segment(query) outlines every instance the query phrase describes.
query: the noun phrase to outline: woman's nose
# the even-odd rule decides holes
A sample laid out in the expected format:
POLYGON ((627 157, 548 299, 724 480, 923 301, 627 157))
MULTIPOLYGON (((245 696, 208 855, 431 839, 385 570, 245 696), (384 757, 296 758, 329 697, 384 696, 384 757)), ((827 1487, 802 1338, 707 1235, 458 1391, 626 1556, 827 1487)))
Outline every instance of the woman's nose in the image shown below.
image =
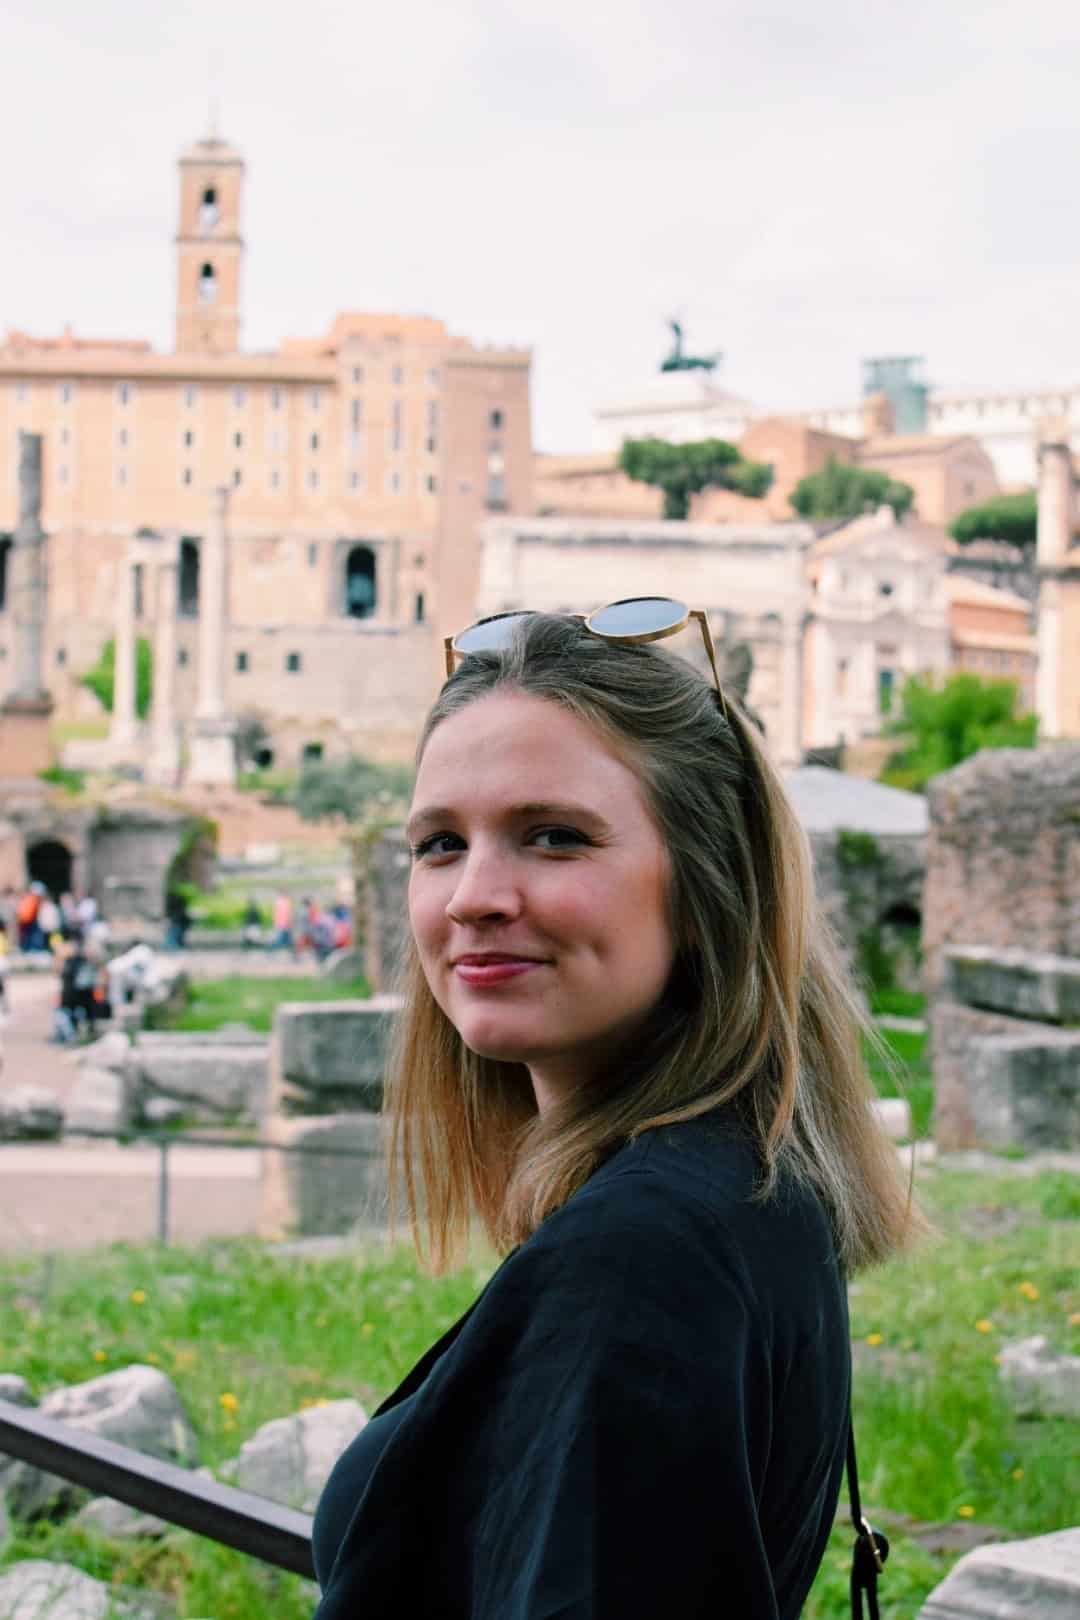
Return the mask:
POLYGON ((471 849, 459 869, 458 879, 446 907, 447 916, 460 923, 472 923, 510 918, 520 913, 521 900, 510 863, 497 855, 471 849))

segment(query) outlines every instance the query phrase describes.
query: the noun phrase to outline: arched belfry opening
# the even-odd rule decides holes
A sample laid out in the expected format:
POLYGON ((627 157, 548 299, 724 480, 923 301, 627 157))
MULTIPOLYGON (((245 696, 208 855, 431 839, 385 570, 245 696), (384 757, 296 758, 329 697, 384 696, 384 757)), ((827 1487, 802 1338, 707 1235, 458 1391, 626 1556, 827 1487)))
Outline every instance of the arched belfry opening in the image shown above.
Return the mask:
POLYGON ((72 891, 73 855, 69 847, 57 839, 45 838, 27 847, 26 859, 29 881, 42 883, 54 899, 72 891))
POLYGON ((199 302, 204 305, 210 305, 216 301, 217 293, 217 281, 213 265, 207 261, 201 267, 198 280, 198 294, 199 302))
POLYGON ((220 212, 217 188, 213 185, 207 185, 202 192, 199 209, 199 226, 202 231, 209 231, 216 227, 220 218, 220 212))
POLYGON ((362 619, 373 616, 376 609, 376 563, 373 548, 363 545, 354 545, 349 549, 346 559, 345 586, 345 607, 347 616, 362 619))

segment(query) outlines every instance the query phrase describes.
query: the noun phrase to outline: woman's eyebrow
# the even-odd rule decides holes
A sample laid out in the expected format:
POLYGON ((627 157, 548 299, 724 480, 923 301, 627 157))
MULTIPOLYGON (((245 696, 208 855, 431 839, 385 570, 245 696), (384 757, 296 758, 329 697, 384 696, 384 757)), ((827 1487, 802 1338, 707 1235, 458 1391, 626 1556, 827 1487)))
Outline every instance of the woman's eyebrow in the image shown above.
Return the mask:
MULTIPOLYGON (((532 801, 508 807, 503 813, 513 819, 526 819, 539 817, 557 820, 562 819, 586 823, 595 829, 609 831, 609 824, 598 812, 584 805, 569 802, 532 801)), ((406 825, 406 835, 412 842, 426 829, 456 822, 462 812, 451 807, 435 805, 422 807, 410 817, 406 825)))

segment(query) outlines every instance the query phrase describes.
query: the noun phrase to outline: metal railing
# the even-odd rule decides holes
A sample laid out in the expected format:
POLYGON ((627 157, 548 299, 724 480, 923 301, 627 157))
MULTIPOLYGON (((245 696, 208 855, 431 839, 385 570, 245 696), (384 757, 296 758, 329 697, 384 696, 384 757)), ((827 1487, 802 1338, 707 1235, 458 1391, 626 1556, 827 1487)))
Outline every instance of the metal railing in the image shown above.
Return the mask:
MULTIPOLYGON (((234 1137, 132 1128, 122 1131, 108 1131, 85 1128, 64 1129, 59 1138, 41 1139, 40 1145, 67 1139, 81 1139, 111 1141, 122 1145, 149 1144, 158 1148, 157 1226, 156 1239, 163 1246, 168 1246, 170 1233, 170 1180, 169 1151, 175 1147, 184 1147, 275 1152, 326 1159, 341 1158, 368 1162, 381 1157, 377 1152, 328 1144, 308 1143, 286 1143, 247 1136, 234 1137)), ((5 1147, 27 1147, 28 1138, 0 1140, 0 1154, 5 1147)))
POLYGON ((38 1411, 0 1400, 0 1454, 14 1458, 272 1565, 307 1578, 314 1578, 311 1543, 312 1518, 308 1515, 103 1438, 86 1433, 41 1415, 38 1411))

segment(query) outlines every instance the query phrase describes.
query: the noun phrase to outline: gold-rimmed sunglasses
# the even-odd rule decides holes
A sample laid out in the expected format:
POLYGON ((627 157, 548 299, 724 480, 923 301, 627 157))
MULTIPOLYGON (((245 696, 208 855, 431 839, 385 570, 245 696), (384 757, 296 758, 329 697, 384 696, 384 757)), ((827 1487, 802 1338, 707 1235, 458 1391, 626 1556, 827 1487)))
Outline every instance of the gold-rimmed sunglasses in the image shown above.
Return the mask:
MULTIPOLYGON (((719 677, 713 640, 705 611, 689 609, 685 604, 668 597, 651 596, 618 600, 587 614, 568 615, 581 623, 590 634, 612 644, 637 644, 663 639, 681 631, 693 620, 699 625, 723 716, 728 719, 727 707, 719 677)), ((444 641, 447 677, 454 672, 455 658, 486 651, 501 651, 509 645, 519 622, 536 615, 539 610, 522 609, 498 613, 480 619, 444 641)))

